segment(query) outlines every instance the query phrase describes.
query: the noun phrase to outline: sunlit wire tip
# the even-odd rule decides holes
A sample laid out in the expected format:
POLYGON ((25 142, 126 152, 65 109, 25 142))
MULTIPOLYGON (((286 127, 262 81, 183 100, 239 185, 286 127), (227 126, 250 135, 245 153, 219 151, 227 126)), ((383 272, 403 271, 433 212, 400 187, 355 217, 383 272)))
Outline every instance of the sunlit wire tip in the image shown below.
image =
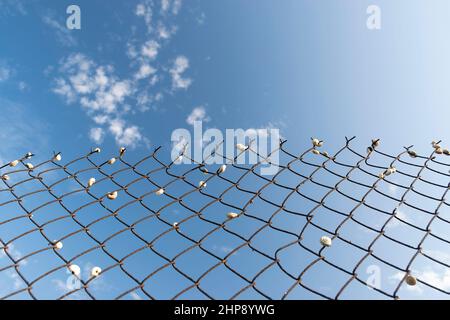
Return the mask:
POLYGON ((10 168, 11 167, 14 167, 18 165, 19 161, 20 160, 15 160, 9 163, 10 168))
POLYGON ((417 280, 414 276, 410 275, 407 275, 405 280, 408 285, 411 286, 415 286, 417 284, 417 280))
POLYGON ((217 173, 220 174, 224 173, 226 170, 227 166, 224 164, 225 165, 220 165, 222 166, 218 169, 217 173))
POLYGON ((240 151, 246 151, 248 148, 248 146, 243 144, 238 143, 237 145, 236 143, 236 148, 240 151))
POLYGON ((118 196, 118 192, 116 191, 112 191, 114 192, 111 192, 107 194, 107 198, 111 200, 115 200, 118 196))
POLYGON ((62 160, 62 156, 60 152, 55 154, 53 159, 56 161, 60 161, 62 160))
POLYGON ((30 152, 29 152, 23 157, 26 159, 28 159, 34 156, 34 154, 30 152))
POLYGON ((227 212, 227 217, 230 219, 234 219, 238 217, 239 216, 238 214, 233 212, 229 212, 228 214, 227 212))
POLYGON ((91 276, 94 277, 98 277, 101 273, 102 269, 101 271, 101 268, 96 266, 97 267, 93 267, 91 270, 91 276))
POLYGON ((88 187, 92 187, 92 185, 94 185, 96 181, 96 179, 94 178, 90 178, 88 181, 88 187))
POLYGON ((63 243, 61 241, 57 241, 57 243, 55 240, 54 247, 55 249, 60 250, 63 248, 63 243))
POLYGON ((416 158, 417 157, 417 153, 416 152, 412 150, 409 150, 407 151, 409 156, 413 158, 416 158))
POLYGON ((371 140, 372 146, 373 149, 377 148, 380 144, 380 139, 373 139, 371 140))
POLYGON ((322 246, 329 247, 332 245, 332 239, 330 237, 326 236, 323 236, 320 238, 320 242, 322 246))
POLYGON ((71 273, 76 276, 79 276, 81 272, 81 270, 79 266, 75 264, 70 264, 68 268, 71 273))
POLYGON ((386 170, 384 173, 385 176, 387 176, 396 172, 397 171, 395 167, 392 166, 387 169, 386 170))
POLYGON ((323 141, 316 138, 311 138, 313 146, 316 147, 322 147, 323 145, 323 141))

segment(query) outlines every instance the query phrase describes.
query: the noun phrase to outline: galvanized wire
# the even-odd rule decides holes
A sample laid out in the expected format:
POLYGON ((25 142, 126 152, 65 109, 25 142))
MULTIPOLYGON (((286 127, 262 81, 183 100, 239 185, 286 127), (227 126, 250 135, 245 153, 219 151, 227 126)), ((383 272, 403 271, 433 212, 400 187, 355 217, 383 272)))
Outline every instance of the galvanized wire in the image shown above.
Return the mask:
MULTIPOLYGON (((264 157, 251 147, 232 159, 220 154, 221 142, 211 156, 219 155, 227 165, 226 173, 208 170, 209 166, 205 162, 188 165, 162 161, 161 147, 134 164, 129 162, 127 153, 114 156, 116 165, 107 161, 99 162, 100 156, 96 149, 63 165, 56 157, 27 168, 27 163, 33 159, 30 154, 19 159, 16 167, 7 163, 0 167, 4 187, 0 193, 10 195, 11 199, 0 203, 0 208, 13 206, 14 216, 0 219, 0 258, 10 261, 0 267, 0 276, 7 272, 17 283, 14 289, 0 297, 4 299, 26 298, 40 299, 34 288, 41 282, 62 270, 66 270, 79 259, 93 252, 100 252, 114 262, 102 267, 100 278, 117 269, 122 277, 113 279, 119 282, 125 279, 133 284, 113 298, 122 299, 137 291, 147 299, 158 299, 157 289, 149 288, 149 283, 166 269, 186 279, 190 285, 171 294, 172 299, 183 299, 191 290, 196 290, 209 299, 238 299, 250 291, 265 299, 293 299, 293 292, 300 287, 316 298, 341 299, 355 282, 385 298, 398 299, 400 289, 408 285, 407 278, 412 275, 415 262, 420 256, 443 268, 450 268, 447 261, 424 252, 423 247, 427 239, 431 238, 447 246, 450 242, 441 232, 434 232, 431 227, 434 221, 441 221, 449 231, 450 221, 439 212, 450 205, 445 198, 449 188, 449 166, 441 149, 433 148, 428 156, 417 155, 409 146, 395 156, 379 151, 378 142, 373 141, 366 152, 356 151, 351 145, 354 138, 346 139, 344 146, 333 155, 323 152, 320 147, 314 146, 299 154, 290 153, 285 147, 286 141, 280 141, 279 148, 271 152, 280 152, 283 160, 279 163, 271 162, 271 154, 264 157), (369 259, 393 269, 403 275, 392 289, 371 286, 364 275, 363 266, 369 259), (220 287, 213 290, 204 286, 204 278, 222 266, 244 285, 232 295, 222 296, 220 287), (344 283, 331 295, 306 279, 320 263, 345 277, 344 283), (148 250, 165 261, 140 278, 124 265, 134 256, 148 250), (378 255, 374 248, 383 238, 413 252, 403 266, 378 255), (245 247, 268 262, 250 277, 228 261, 233 257, 239 261, 239 254, 245 247), (326 255, 339 240, 346 247, 363 254, 351 268, 339 265, 326 255), (283 294, 277 295, 259 286, 260 278, 274 268, 285 275, 290 283, 287 287, 283 282, 283 294), (176 263, 183 257, 193 265, 200 262, 188 255, 198 249, 216 262, 199 275, 194 276, 176 263), (287 236, 291 239, 270 253, 254 244, 255 238, 268 229, 287 236), (208 239, 221 232, 241 240, 241 244, 229 250, 222 257, 205 245, 208 239), (414 245, 385 233, 388 226, 395 220, 421 233, 421 240, 414 245), (81 234, 87 236, 95 245, 69 256, 55 246, 81 234), (377 235, 366 245, 356 243, 340 233, 350 223, 377 235), (36 233, 48 244, 22 255, 14 254, 15 243, 36 233), (292 249, 299 249, 313 257, 294 273, 282 263, 282 255, 286 254, 295 261, 296 255, 288 252, 292 249), (399 206, 405 206, 430 216, 424 228, 397 216, 399 206), (126 196, 129 200, 116 209, 111 208, 107 193, 100 195, 93 191, 98 184, 105 182, 114 187, 108 192, 117 191, 119 198, 126 196), (113 240, 126 233, 140 243, 139 247, 130 249, 126 255, 115 255, 113 240), (191 244, 172 256, 165 252, 165 236, 174 232, 191 244), (167 227, 150 241, 138 231, 137 227, 153 218, 167 227), (314 217, 320 209, 326 209, 342 217, 338 225, 332 230, 315 221, 314 217), (355 213, 365 207, 388 217, 380 227, 359 220, 355 213), (331 237, 332 247, 322 246, 317 251, 305 241, 312 228, 331 237), (47 230, 53 223, 71 221, 78 227, 56 240, 49 236, 47 230), (218 222, 203 213, 213 206, 231 208, 238 216, 218 222), (229 227, 230 221, 245 218, 260 224, 249 234, 241 233, 229 227), (121 227, 102 239, 90 230, 109 218, 121 227), (273 224, 276 219, 282 219, 284 215, 293 215, 304 222, 296 232, 273 224), (79 211, 98 204, 103 212, 101 217, 86 224, 78 216, 79 211), (198 239, 183 227, 191 221, 207 224, 211 229, 198 239), (191 176, 201 172, 206 186, 211 182, 222 184, 224 188, 218 195, 208 192, 209 188, 192 181, 191 176), (34 216, 49 209, 54 204, 65 213, 42 223, 34 216), (163 213, 179 205, 189 215, 176 223, 166 218, 163 213), (381 203, 374 205, 366 201, 373 194, 381 197, 383 201, 393 201, 397 204, 392 212, 383 209, 381 203), (148 214, 130 223, 124 218, 134 205, 138 205, 148 214), (426 209, 408 199, 412 194, 437 202, 435 207, 426 209), (60 262, 59 266, 47 268, 44 261, 37 258, 44 252, 51 252, 60 262), (269 199, 264 193, 272 187, 279 188, 287 192, 281 202, 269 199), (260 161, 252 165, 240 165, 236 160, 245 153, 255 153, 260 161), (289 209, 287 203, 298 196, 313 207, 300 210, 289 209), (145 202, 160 189, 167 202, 159 208, 145 202), (257 200, 275 209, 260 215, 251 214, 251 208, 257 200), (338 209, 336 203, 327 200, 337 195, 349 200, 353 205, 347 210, 338 209), (24 261, 37 260, 39 274, 32 276, 23 271, 24 261), (318 199, 303 191, 306 184, 326 189, 325 194, 318 199), (66 199, 79 194, 87 195, 90 200, 78 204, 77 208, 70 208, 66 199), (441 190, 441 195, 437 197, 419 190, 416 186, 419 182, 441 190), (31 223, 32 229, 16 233, 12 224, 25 219, 31 223), (269 163, 279 168, 273 176, 262 175, 258 170, 269 163), (402 192, 400 198, 381 190, 378 186, 382 182, 402 192), (74 182, 78 187, 63 194, 54 190, 69 181, 74 182), (243 205, 227 200, 227 196, 236 193, 247 198, 243 205), (243 182, 250 177, 262 183, 255 191, 243 182), (343 188, 346 183, 364 194, 358 197, 343 188), (88 186, 82 175, 97 176, 97 180, 92 186, 88 186), (392 180, 391 176, 401 176, 411 180, 408 185, 392 180), (333 184, 324 183, 319 178, 321 174, 338 180, 333 184), (440 176, 440 181, 432 181, 423 175, 428 172, 440 176), (20 195, 16 189, 33 184, 29 192, 20 195), (31 209, 24 204, 35 195, 38 199, 31 209), (65 176, 51 183, 47 177, 58 173, 65 176), (163 184, 152 177, 158 173, 168 178, 163 184), (282 175, 288 175, 294 185, 280 182, 282 175), (142 171, 141 166, 150 162, 154 165, 150 171, 142 171), (390 175, 381 173, 398 166, 402 166, 390 175), (179 184, 186 188, 186 192, 175 194, 179 184), (130 190, 141 183, 146 185, 137 192, 130 190), (49 201, 38 201, 45 196, 51 197, 49 201), (360 179, 357 174, 362 174, 371 179, 360 179), (194 203, 206 202, 196 209, 194 203), (126 175, 126 183, 118 177, 126 175), (14 177, 26 174, 21 180, 14 177), (374 159, 385 162, 379 165, 374 159), (187 165, 187 170, 177 173, 187 165), (117 165, 120 169, 110 172, 117 165), (348 162, 349 156, 356 161, 348 162), (416 171, 412 174, 405 168, 416 171), (85 166, 76 171, 78 165, 85 166)), ((78 277, 81 285, 59 295, 56 299, 70 299, 83 292, 85 298, 98 299, 92 284, 98 277, 92 276, 87 278, 78 277)), ((413 275, 418 284, 447 296, 450 292, 418 275, 413 275)), ((281 285, 273 278, 273 287, 281 285)))

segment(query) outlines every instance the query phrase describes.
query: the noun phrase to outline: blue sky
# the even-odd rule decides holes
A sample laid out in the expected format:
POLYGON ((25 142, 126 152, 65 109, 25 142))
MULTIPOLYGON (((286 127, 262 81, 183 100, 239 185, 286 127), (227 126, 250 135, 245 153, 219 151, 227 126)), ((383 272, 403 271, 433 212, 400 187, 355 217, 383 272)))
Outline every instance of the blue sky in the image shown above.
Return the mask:
MULTIPOLYGON (((279 128, 291 151, 310 147, 310 136, 317 136, 325 140, 328 152, 335 152, 344 144, 344 136, 356 136, 361 151, 374 137, 381 138, 384 152, 399 153, 401 146, 414 144, 423 155, 431 152, 429 143, 434 139, 444 139, 448 131, 450 91, 447 87, 450 75, 450 44, 447 39, 449 2, 445 1, 340 1, 262 0, 192 1, 170 0, 104 1, 0 0, 0 106, 2 113, 0 120, 0 163, 4 164, 31 150, 36 153, 36 161, 46 159, 55 151, 62 151, 65 159, 78 156, 99 145, 106 154, 116 153, 121 145, 129 148, 131 160, 136 160, 161 145, 168 154, 171 147, 170 135, 177 127, 190 129, 192 120, 203 120, 204 128, 279 128), (65 27, 67 6, 74 3, 81 8, 81 30, 69 30, 65 27), (366 8, 372 4, 381 7, 381 30, 368 30, 366 8)), ((422 276, 450 290, 449 270, 430 266, 423 262, 422 276)), ((112 290, 112 284, 123 280, 119 271, 100 285, 99 295, 109 297, 132 284, 122 283, 112 290)), ((63 271, 39 291, 43 297, 54 297, 52 284, 59 284, 66 276, 63 271)), ((325 267, 321 267, 311 279, 329 294, 333 291, 324 281, 325 267)), ((275 272, 262 281, 270 290, 289 287, 289 280, 278 287, 272 283, 283 276, 275 272)), ((441 297, 422 290, 403 291, 407 297, 441 297)), ((240 286, 239 282, 228 282, 222 278, 224 297, 240 286)), ((79 265, 108 264, 100 255, 82 260, 79 265)), ((220 238, 210 245, 227 250, 232 244, 223 245, 228 239, 220 238)), ((448 249, 429 245, 448 262, 448 249)), ((319 298, 299 290, 293 297, 319 298)), ((311 237, 314 244, 322 232, 316 230, 311 237)), ((296 252, 287 257, 295 268, 296 252)), ((161 283, 177 284, 176 280, 170 281, 162 275, 161 283)), ((286 177, 286 182, 296 186, 294 177, 286 177)), ((113 226, 104 225, 98 232, 110 230, 113 226)), ((391 269, 384 278, 396 277, 391 269)), ((354 298, 361 288, 350 290, 354 298)), ((190 297, 202 298, 201 294, 192 292, 190 297)), ((170 297, 169 292, 160 291, 162 297, 170 297)), ((336 199, 335 203, 345 205, 345 201, 336 199)), ((281 197, 283 193, 279 190, 272 193, 281 197)), ((254 291, 248 298, 259 298, 254 291)), ((389 243, 379 247, 388 251, 389 243)), ((19 253, 27 250, 16 245, 19 253)), ((174 215, 183 208, 173 208, 174 215)), ((75 206, 84 199, 73 200, 75 206)), ((8 239, 10 229, 2 236, 8 239)), ((362 181, 372 181, 367 177, 361 177, 362 181)), ((65 191, 77 186, 67 185, 65 191)), ((273 242, 284 240, 275 236, 273 242)), ((389 193, 401 192, 390 188, 389 193)))
POLYGON ((137 16, 135 2, 105 4, 101 1, 79 2, 82 12, 82 30, 65 30, 66 9, 69 2, 30 1, 20 7, 12 2, 3 2, 7 9, 2 15, 2 42, 10 44, 2 47, 1 67, 8 71, 0 89, 5 102, 20 106, 30 114, 49 144, 56 148, 68 143, 80 144, 89 139, 91 129, 100 127, 104 131, 102 145, 113 148, 115 142, 139 146, 164 144, 173 129, 186 126, 185 120, 195 107, 204 107, 210 126, 222 128, 248 128, 275 125, 282 128, 285 137, 315 133, 328 141, 342 141, 344 135, 356 135, 363 141, 376 136, 384 139, 387 145, 419 144, 424 147, 443 134, 448 91, 445 87, 449 67, 444 58, 449 48, 444 39, 446 1, 437 1, 433 8, 426 7, 421 1, 391 3, 378 1, 383 10, 381 30, 371 31, 366 28, 368 2, 355 3, 331 1, 325 5, 299 1, 287 1, 282 5, 267 1, 256 4, 252 1, 228 1, 224 3, 195 1, 163 14, 161 8, 153 10, 150 33, 143 15, 137 16), (76 64, 71 72, 63 68, 76 60, 92 63, 87 75, 93 77, 98 69, 113 69, 105 75, 119 83, 130 81, 123 92, 123 100, 111 103, 123 125, 116 125, 124 130, 136 126, 138 131, 128 131, 128 142, 123 135, 111 133, 107 124, 97 124, 93 118, 100 113, 88 114, 92 106, 82 107, 81 98, 92 99, 95 89, 86 94, 77 93, 71 100, 59 90, 58 81, 80 73, 76 64), (143 65, 152 67, 145 72, 155 71, 138 81, 132 81, 143 65), (176 60, 183 70, 178 84, 174 86, 173 73, 176 60), (158 49, 142 57, 142 46, 156 42, 158 49), (73 130, 60 135, 69 118, 74 125, 73 130), (388 139, 394 131, 399 143, 388 139), (129 56, 134 50, 137 57, 129 56))

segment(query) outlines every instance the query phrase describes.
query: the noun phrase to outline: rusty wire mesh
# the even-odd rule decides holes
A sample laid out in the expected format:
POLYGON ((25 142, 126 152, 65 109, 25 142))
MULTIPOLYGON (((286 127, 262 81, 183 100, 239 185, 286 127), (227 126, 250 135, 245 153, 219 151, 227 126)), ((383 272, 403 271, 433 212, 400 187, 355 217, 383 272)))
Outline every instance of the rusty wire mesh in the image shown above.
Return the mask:
POLYGON ((280 141, 279 171, 272 176, 262 176, 257 169, 271 161, 270 155, 253 165, 238 165, 236 158, 256 151, 250 148, 232 160, 220 155, 227 163, 225 172, 216 171, 220 166, 200 164, 182 165, 162 160, 160 148, 136 163, 128 163, 128 154, 114 156, 115 161, 106 160, 95 150, 66 164, 56 157, 31 167, 32 157, 27 155, 18 160, 17 167, 8 163, 0 167, 4 185, 0 192, 0 298, 5 299, 292 299, 402 298, 401 292, 409 295, 410 275, 424 291, 447 298, 448 290, 419 270, 420 264, 448 269, 449 263, 445 255, 450 245, 448 203, 445 198, 449 187, 449 167, 442 149, 433 148, 427 156, 416 154, 410 146, 395 156, 380 152, 376 142, 361 152, 351 146, 353 139, 346 139, 344 146, 331 156, 315 145, 300 154, 288 152, 284 141, 280 141), (88 272, 76 275, 77 286, 68 286, 69 268, 84 263, 88 272), (372 285, 366 272, 370 266, 378 267, 384 278, 379 285, 372 285), (320 243, 320 236, 329 236, 333 244, 328 247, 320 243), (94 265, 102 268, 99 276, 90 273, 94 265), (107 195, 116 190, 118 197, 112 201, 107 195), (90 178, 97 179, 91 187, 87 186, 90 178), (237 217, 226 216, 230 212, 237 213, 237 217), (395 172, 383 173, 395 167, 395 172))

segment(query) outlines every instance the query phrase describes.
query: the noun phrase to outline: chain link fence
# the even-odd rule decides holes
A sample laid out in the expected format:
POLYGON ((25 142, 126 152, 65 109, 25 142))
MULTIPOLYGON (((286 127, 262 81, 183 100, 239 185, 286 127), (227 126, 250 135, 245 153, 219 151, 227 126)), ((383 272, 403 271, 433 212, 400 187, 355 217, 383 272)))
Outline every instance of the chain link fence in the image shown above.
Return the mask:
POLYGON ((285 140, 280 142, 278 163, 271 163, 271 157, 262 157, 251 146, 231 160, 220 154, 225 164, 208 165, 204 163, 180 164, 166 159, 160 148, 136 162, 130 163, 131 154, 122 150, 112 158, 105 159, 98 148, 68 163, 60 153, 37 165, 31 153, 0 167, 3 186, 0 191, 0 298, 5 299, 352 299, 447 298, 449 293, 450 239, 449 233, 450 211, 446 197, 449 187, 448 151, 435 142, 428 155, 421 155, 409 147, 394 155, 382 153, 379 140, 373 140, 367 148, 352 148, 354 138, 346 139, 345 144, 333 155, 328 154, 322 141, 313 140, 310 148, 299 154, 288 151, 285 140), (253 165, 241 165, 235 160, 253 153, 262 160, 253 165), (261 175, 258 170, 267 163, 279 166, 278 172, 272 176, 261 175))

